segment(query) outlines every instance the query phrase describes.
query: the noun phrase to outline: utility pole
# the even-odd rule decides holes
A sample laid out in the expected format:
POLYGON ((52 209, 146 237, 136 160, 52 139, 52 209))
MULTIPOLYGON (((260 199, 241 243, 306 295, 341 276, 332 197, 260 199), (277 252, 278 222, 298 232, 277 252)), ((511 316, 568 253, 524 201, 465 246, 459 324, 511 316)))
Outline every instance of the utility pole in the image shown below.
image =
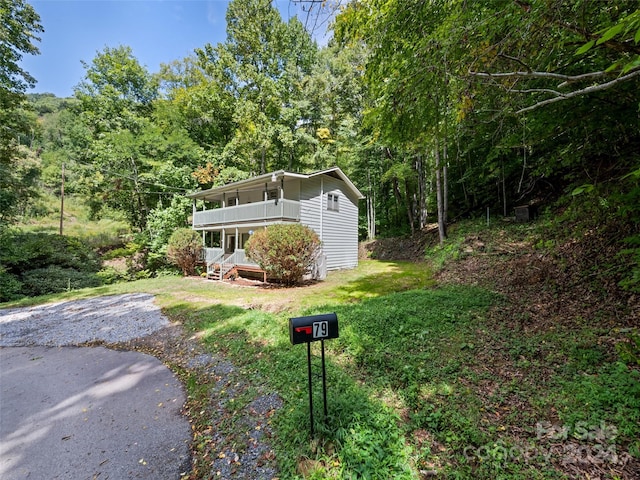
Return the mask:
POLYGON ((61 174, 61 195, 60 218, 59 233, 62 237, 63 233, 63 226, 64 204, 64 193, 65 171, 65 165, 63 161, 62 165, 61 174))

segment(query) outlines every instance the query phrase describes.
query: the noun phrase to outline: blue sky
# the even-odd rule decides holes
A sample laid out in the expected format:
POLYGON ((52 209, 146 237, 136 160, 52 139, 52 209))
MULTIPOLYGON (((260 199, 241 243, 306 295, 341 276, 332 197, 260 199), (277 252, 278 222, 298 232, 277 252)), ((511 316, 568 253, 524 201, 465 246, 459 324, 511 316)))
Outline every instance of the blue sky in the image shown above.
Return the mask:
MULTIPOLYGON (((24 57, 21 64, 38 82, 35 88, 27 93, 52 93, 60 97, 73 96, 73 87, 82 81, 85 71, 80 61, 90 63, 97 53, 106 47, 129 46, 140 63, 151 72, 157 72, 161 63, 166 63, 189 56, 195 49, 210 43, 214 45, 226 40, 226 26, 225 17, 228 0, 28 0, 41 17, 41 23, 45 30, 40 36, 40 55, 24 57)), ((297 14, 298 8, 287 0, 276 0, 276 4, 285 20, 297 14)))

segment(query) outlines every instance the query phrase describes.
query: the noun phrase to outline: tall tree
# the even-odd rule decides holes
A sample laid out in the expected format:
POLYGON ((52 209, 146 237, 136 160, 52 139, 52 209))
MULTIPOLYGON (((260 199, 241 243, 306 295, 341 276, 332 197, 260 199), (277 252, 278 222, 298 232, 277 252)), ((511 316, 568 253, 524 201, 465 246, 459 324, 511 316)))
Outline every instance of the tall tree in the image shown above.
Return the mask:
POLYGON ((598 182, 605 178, 622 177, 637 165, 634 149, 639 137, 637 120, 640 16, 637 1, 614 0, 610 2, 545 0, 492 0, 480 3, 457 0, 412 1, 366 0, 349 4, 337 18, 337 39, 344 42, 362 41, 372 49, 366 72, 372 106, 365 117, 378 141, 394 149, 422 149, 423 165, 445 184, 433 192, 442 197, 439 218, 446 218, 448 196, 455 200, 456 214, 481 207, 498 207, 506 215, 515 203, 543 197, 553 190, 556 195, 571 182, 598 182), (454 178, 447 183, 447 172, 454 178))
POLYGON ((23 113, 26 106, 25 90, 35 84, 35 80, 30 74, 20 67, 19 62, 25 54, 38 54, 39 52, 35 42, 39 41, 38 33, 43 31, 39 16, 31 5, 22 0, 0 0, 0 226, 13 220, 16 207, 30 190, 29 185, 32 180, 32 175, 20 175, 21 169, 14 167, 23 155, 18 147, 20 137, 32 128, 32 118, 23 113))
POLYGON ((84 190, 96 215, 104 205, 124 212, 133 226, 144 230, 149 212, 161 202, 168 206, 171 202, 171 197, 196 185, 191 173, 204 162, 205 154, 188 136, 184 130, 170 121, 158 100, 158 81, 137 61, 129 47, 106 48, 95 57, 91 63, 85 64, 86 72, 85 78, 76 89, 76 96, 79 100, 78 112, 80 121, 85 128, 80 130, 85 136, 82 141, 89 143, 90 147, 79 163, 86 170, 84 190))
POLYGON ((210 45, 196 51, 203 69, 214 77, 233 98, 233 133, 220 155, 221 163, 256 173, 264 172, 268 168, 284 168, 293 163, 292 155, 301 139, 296 130, 305 115, 301 89, 304 77, 310 70, 317 48, 299 22, 294 18, 286 24, 270 0, 234 0, 229 5, 227 13, 227 41, 214 47, 210 45))

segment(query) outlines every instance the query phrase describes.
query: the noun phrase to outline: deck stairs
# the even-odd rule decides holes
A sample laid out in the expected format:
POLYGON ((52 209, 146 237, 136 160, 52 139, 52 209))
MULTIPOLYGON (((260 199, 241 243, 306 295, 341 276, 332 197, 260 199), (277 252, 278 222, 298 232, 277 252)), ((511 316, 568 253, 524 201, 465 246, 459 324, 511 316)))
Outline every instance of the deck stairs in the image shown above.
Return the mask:
POLYGON ((210 279, 219 281, 224 279, 227 274, 236 267, 236 254, 235 252, 231 254, 223 254, 212 260, 207 263, 207 278, 210 279))
POLYGON ((205 260, 207 272, 206 277, 209 279, 218 281, 223 280, 234 270, 239 269, 243 271, 264 273, 259 266, 247 258, 244 249, 238 249, 231 253, 225 253, 222 249, 216 248, 208 248, 203 256, 205 260))

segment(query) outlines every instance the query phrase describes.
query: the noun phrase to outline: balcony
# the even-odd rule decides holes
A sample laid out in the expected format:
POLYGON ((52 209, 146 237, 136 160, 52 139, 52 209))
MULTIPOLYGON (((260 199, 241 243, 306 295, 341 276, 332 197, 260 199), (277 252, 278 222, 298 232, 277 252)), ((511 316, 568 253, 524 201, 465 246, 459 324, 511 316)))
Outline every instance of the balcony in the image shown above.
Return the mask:
POLYGON ((299 221, 300 217, 300 202, 284 199, 277 202, 273 200, 246 204, 228 207, 194 212, 193 219, 193 227, 198 228, 244 224, 258 223, 282 220, 295 221, 299 221))

